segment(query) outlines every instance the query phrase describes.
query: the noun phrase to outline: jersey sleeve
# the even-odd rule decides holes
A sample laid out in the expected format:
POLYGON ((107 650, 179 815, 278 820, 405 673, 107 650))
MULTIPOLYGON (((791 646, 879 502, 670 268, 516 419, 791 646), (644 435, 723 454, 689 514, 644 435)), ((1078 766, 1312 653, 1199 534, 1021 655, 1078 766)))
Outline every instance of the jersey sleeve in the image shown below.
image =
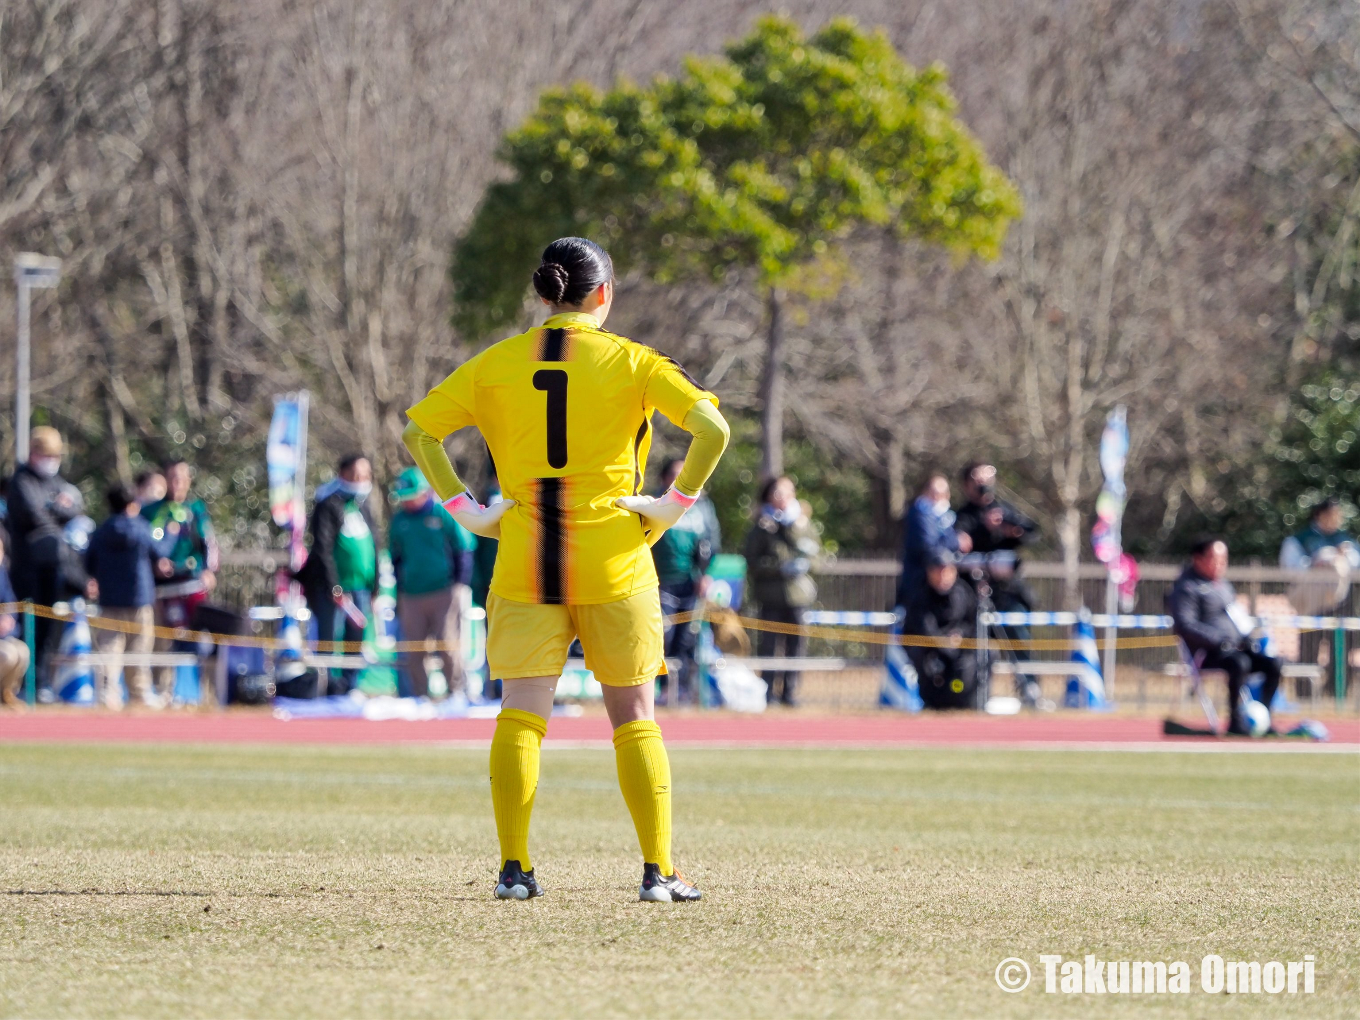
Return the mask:
POLYGON ((474 397, 476 365, 480 358, 474 358, 466 362, 433 388, 426 397, 405 412, 409 419, 430 435, 441 441, 456 430, 475 425, 475 401, 474 397))
POLYGON ((698 401, 706 399, 717 405, 718 397, 701 387, 674 359, 646 347, 641 369, 646 379, 644 391, 644 407, 648 410, 655 408, 674 424, 681 427, 689 412, 698 401))

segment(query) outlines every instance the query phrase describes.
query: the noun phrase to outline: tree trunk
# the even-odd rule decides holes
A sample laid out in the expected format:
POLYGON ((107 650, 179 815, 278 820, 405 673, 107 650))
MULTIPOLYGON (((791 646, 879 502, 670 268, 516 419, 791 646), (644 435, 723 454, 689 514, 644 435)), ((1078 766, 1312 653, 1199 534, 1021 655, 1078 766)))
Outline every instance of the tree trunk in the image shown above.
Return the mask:
POLYGON ((886 466, 889 516, 893 522, 899 521, 904 516, 907 503, 905 442, 901 435, 894 431, 888 441, 886 453, 886 466))
POLYGON ((1074 611, 1081 607, 1079 568, 1081 541, 1081 511, 1076 505, 1067 505, 1059 521, 1059 539, 1063 562, 1063 589, 1062 604, 1064 609, 1074 611))
POLYGON ((783 475, 783 410, 784 400, 782 362, 783 343, 782 294, 776 287, 770 287, 767 299, 769 316, 766 353, 760 392, 762 405, 762 443, 760 476, 763 481, 783 475))
POLYGON ((126 425, 123 410, 112 388, 112 384, 106 380, 102 386, 105 402, 105 408, 114 450, 115 467, 119 481, 129 485, 133 481, 131 467, 129 449, 126 433, 126 425))

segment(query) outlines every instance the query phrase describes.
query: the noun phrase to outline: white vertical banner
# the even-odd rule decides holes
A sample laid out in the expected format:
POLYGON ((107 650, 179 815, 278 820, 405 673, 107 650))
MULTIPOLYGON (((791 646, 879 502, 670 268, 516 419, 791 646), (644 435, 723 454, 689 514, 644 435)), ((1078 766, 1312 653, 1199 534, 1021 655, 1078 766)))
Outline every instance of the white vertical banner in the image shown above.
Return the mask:
MULTIPOLYGON (((1119 609, 1119 586, 1124 579, 1122 540, 1122 520, 1126 499, 1125 470, 1129 446, 1126 407, 1118 404, 1110 413, 1101 437, 1099 457, 1105 482, 1096 504, 1096 520, 1092 532, 1092 546, 1096 558, 1107 566, 1106 611, 1112 622, 1119 609)), ((1103 674, 1106 699, 1111 697, 1115 681, 1117 628, 1112 624, 1106 628, 1103 674)))

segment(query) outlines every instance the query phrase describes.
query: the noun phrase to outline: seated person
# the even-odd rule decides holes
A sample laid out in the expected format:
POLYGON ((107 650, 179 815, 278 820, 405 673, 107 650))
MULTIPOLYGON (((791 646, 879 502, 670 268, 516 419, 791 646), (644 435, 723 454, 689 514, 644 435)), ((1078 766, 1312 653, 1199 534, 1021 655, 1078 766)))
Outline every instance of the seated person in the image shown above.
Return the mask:
POLYGON ((1311 507, 1308 527, 1285 539, 1280 550, 1280 565, 1283 569, 1296 570, 1309 569, 1316 561, 1340 557, 1345 559, 1351 570, 1360 570, 1360 546, 1353 535, 1343 529, 1344 519, 1340 504, 1335 498, 1326 497, 1311 507))
POLYGON ((1260 700, 1269 707, 1281 678, 1281 660, 1252 651, 1248 638, 1229 613, 1229 608, 1237 605, 1234 589, 1225 577, 1228 564, 1228 548, 1223 540, 1207 535, 1197 540, 1191 549, 1191 560, 1174 584, 1167 597, 1167 609, 1173 620, 1173 629, 1194 655, 1202 655, 1201 669, 1223 670, 1227 675, 1230 719, 1228 733, 1246 735, 1248 730, 1240 701, 1240 692, 1247 677, 1256 671, 1265 675, 1260 700))
POLYGON ((958 578, 954 553, 938 547, 927 556, 926 583, 907 606, 902 634, 943 639, 937 647, 907 647, 906 651, 918 675, 919 693, 926 707, 940 709, 976 707, 977 675, 977 656, 974 650, 961 648, 964 640, 976 637, 976 598, 970 586, 958 578))
MULTIPOLYGON (((27 706, 20 695, 25 680, 30 656, 28 646, 22 635, 17 616, 12 613, 0 614, 0 704, 17 711, 25 710, 27 706)), ((4 564, 4 544, 0 539, 0 603, 14 603, 18 601, 14 594, 8 570, 4 564)))

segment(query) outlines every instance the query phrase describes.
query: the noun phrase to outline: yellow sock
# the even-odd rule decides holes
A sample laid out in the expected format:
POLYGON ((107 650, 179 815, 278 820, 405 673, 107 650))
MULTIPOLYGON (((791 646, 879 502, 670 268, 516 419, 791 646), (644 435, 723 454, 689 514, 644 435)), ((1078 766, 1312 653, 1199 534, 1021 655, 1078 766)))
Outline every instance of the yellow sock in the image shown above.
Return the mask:
POLYGON ((525 870, 532 869, 528 848, 528 832, 540 771, 541 741, 546 733, 547 721, 536 714, 514 709, 500 711, 490 750, 490 783, 503 867, 508 860, 518 860, 525 870))
POLYGON ((655 863, 663 875, 674 874, 671 858, 672 826, 671 785, 670 768, 659 725, 651 720, 639 720, 619 726, 613 734, 620 788, 634 822, 645 863, 655 863))

